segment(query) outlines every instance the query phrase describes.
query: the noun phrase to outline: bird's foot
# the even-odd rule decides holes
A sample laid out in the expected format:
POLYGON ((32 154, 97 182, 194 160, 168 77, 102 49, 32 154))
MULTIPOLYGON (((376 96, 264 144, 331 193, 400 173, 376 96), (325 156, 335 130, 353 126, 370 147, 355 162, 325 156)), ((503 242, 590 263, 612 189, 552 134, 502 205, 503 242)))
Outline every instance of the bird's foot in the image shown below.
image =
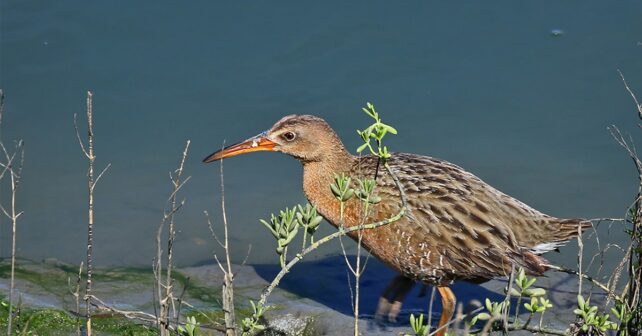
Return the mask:
POLYGON ((377 309, 375 315, 375 319, 380 322, 384 322, 387 321, 392 323, 396 323, 402 306, 402 302, 396 300, 392 302, 388 300, 388 299, 384 297, 380 297, 377 309))

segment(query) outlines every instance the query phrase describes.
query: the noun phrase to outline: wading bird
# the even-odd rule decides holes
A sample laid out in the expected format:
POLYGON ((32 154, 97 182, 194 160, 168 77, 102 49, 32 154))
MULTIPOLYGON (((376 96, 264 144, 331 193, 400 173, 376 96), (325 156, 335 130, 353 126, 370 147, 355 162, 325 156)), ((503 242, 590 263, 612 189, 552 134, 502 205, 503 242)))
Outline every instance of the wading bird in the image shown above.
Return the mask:
MULTIPOLYGON (((441 328, 437 335, 445 335, 446 325, 453 315, 456 299, 449 286, 453 281, 462 280, 478 283, 510 274, 513 266, 524 268, 529 275, 542 275, 547 269, 547 262, 539 255, 556 249, 590 226, 590 222, 579 219, 560 219, 546 215, 499 191, 472 174, 449 162, 425 156, 403 153, 393 153, 387 163, 400 182, 407 196, 407 212, 401 219, 390 224, 363 231, 362 244, 370 253, 402 275, 391 284, 380 301, 379 314, 392 309, 391 315, 398 313, 400 303, 409 288, 409 279, 436 286, 440 294, 443 307, 438 327, 441 328), (398 306, 391 305, 390 299, 398 301, 398 306)), ((367 222, 383 220, 397 214, 402 206, 399 190, 389 172, 379 167, 378 156, 353 156, 345 148, 338 136, 323 119, 308 115, 290 115, 281 119, 270 129, 244 141, 215 152, 203 160, 207 163, 237 155, 260 151, 282 152, 299 160, 303 166, 303 190, 309 201, 327 221, 336 227, 343 225, 347 227, 363 224, 360 202, 354 198, 346 203, 343 221, 340 217, 340 205, 329 189, 336 174, 343 173, 354 178, 373 178, 377 173, 375 193, 382 199, 367 216, 367 222)))

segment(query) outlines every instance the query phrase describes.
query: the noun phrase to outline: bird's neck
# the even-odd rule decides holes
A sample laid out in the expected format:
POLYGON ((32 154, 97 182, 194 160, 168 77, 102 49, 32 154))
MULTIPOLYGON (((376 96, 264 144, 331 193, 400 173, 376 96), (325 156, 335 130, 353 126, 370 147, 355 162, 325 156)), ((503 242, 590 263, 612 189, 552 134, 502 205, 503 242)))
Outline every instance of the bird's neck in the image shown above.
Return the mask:
POLYGON ((339 203, 333 195, 329 186, 334 182, 334 175, 349 172, 354 163, 355 157, 343 149, 344 150, 334 151, 324 156, 324 160, 303 163, 303 187, 305 195, 311 204, 317 207, 318 212, 330 222, 335 223, 339 222, 338 212, 339 203))

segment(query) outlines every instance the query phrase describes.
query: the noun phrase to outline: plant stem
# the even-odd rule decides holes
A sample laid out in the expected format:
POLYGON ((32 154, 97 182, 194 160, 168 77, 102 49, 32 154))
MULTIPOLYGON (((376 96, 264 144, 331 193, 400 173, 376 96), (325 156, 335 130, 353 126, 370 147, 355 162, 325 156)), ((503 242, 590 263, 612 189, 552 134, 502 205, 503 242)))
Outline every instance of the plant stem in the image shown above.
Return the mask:
POLYGON ((304 250, 306 245, 307 235, 307 227, 304 227, 303 232, 304 230, 303 235, 302 250, 304 250))
POLYGON ((85 296, 87 322, 86 323, 86 331, 88 336, 92 336, 92 325, 90 303, 90 298, 92 290, 93 261, 92 257, 93 247, 94 206, 94 197, 93 192, 95 183, 94 176, 94 165, 95 157, 94 153, 93 112, 93 93, 88 90, 86 101, 87 127, 87 137, 88 145, 85 154, 88 160, 88 222, 87 245, 87 250, 86 254, 87 260, 87 274, 85 296))
POLYGON ((520 295, 517 299, 517 301, 515 309, 515 316, 513 324, 516 326, 519 320, 519 312, 521 305, 522 297, 522 293, 520 293, 520 295))

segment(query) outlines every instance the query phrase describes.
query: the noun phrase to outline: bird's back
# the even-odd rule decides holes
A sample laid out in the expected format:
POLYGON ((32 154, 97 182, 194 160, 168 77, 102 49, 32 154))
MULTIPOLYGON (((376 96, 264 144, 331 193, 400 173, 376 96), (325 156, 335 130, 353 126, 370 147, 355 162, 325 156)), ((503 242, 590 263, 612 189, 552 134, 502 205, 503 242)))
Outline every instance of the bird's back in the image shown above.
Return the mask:
MULTIPOLYGON (((589 222, 579 219, 562 220, 542 213, 490 186, 474 175, 451 163, 433 158, 411 154, 396 153, 389 159, 388 164, 401 183, 407 196, 408 210, 405 216, 399 221, 365 233, 364 244, 371 252, 406 276, 429 283, 444 284, 456 279, 482 280, 504 275, 510 272, 512 264, 523 267, 531 274, 542 274, 545 270, 545 260, 537 255, 557 248, 576 236, 590 226, 589 222)), ((381 203, 376 205, 367 220, 381 220, 398 212, 401 206, 399 191, 390 175, 382 166, 378 167, 377 158, 369 156, 357 159, 350 172, 353 176, 372 178, 377 174, 377 193, 382 199, 381 203)))

